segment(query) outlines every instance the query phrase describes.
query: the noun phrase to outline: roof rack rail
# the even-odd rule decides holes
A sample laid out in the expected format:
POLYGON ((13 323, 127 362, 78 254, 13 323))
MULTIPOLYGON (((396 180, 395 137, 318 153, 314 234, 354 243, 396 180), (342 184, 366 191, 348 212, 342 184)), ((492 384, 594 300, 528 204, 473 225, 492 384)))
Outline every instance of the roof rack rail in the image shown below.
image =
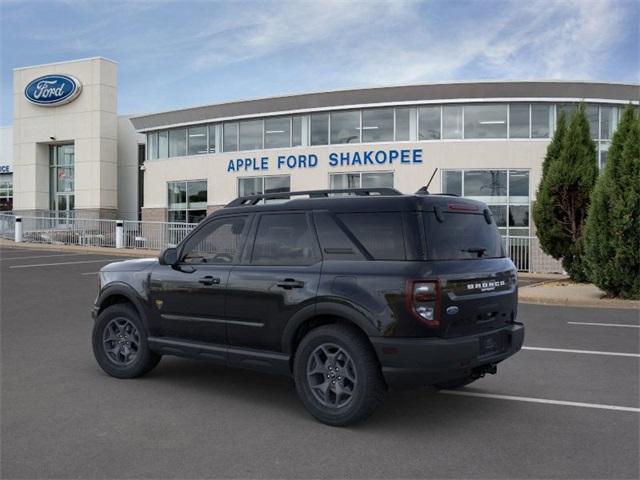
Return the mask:
POLYGON ((256 204, 263 200, 284 199, 290 199, 295 196, 307 196, 310 198, 325 198, 337 194, 350 194, 356 196, 370 196, 374 195, 383 196, 397 196, 403 194, 397 190, 392 188, 355 188, 353 189, 341 189, 315 190, 271 193, 239 197, 227 204, 224 208, 243 206, 251 206, 256 204))

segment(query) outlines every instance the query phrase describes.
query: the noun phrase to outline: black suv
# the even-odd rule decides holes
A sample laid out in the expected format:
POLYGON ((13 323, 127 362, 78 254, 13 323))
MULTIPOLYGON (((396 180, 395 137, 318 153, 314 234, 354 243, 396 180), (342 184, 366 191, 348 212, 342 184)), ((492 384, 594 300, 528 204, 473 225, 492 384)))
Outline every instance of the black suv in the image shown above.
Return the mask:
POLYGON ((395 190, 378 188, 270 194, 239 198, 202 221, 176 248, 166 249, 158 259, 131 260, 109 264, 100 271, 100 291, 94 307, 93 351, 100 366, 113 377, 134 378, 152 370, 165 353, 208 360, 226 365, 291 375, 303 404, 315 418, 330 425, 347 425, 367 418, 381 401, 386 388, 408 388, 429 385, 439 388, 457 388, 496 370, 496 364, 517 352, 523 344, 524 326, 517 322, 517 277, 513 263, 505 255, 497 227, 487 206, 481 202, 445 195, 403 195, 395 190))

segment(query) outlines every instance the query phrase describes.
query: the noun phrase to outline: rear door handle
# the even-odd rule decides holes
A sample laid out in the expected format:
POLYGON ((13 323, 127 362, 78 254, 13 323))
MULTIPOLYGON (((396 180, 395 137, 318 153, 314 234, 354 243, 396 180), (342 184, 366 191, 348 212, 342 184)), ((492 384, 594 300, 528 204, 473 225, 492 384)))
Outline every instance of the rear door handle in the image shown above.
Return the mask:
POLYGON ((210 286, 212 285, 216 285, 220 284, 220 278, 215 277, 211 276, 206 276, 201 278, 198 282, 204 285, 210 286))
POLYGON ((303 288, 304 286, 304 282, 302 281, 298 281, 294 279, 290 278, 287 278, 280 281, 276 284, 279 287, 286 289, 299 288, 303 288))

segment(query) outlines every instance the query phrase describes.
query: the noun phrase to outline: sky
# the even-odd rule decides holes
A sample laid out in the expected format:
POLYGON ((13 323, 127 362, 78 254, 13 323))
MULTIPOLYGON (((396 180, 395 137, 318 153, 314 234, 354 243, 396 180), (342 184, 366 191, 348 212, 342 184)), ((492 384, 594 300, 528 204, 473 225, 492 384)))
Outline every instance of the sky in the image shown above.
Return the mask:
POLYGON ((640 82, 640 0, 524 0, 356 1, 334 0, 296 1, 130 0, 0 0, 0 126, 12 124, 12 68, 102 55, 118 62, 119 74, 118 113, 140 114, 243 99, 358 87, 472 80, 519 80, 544 79, 640 82))

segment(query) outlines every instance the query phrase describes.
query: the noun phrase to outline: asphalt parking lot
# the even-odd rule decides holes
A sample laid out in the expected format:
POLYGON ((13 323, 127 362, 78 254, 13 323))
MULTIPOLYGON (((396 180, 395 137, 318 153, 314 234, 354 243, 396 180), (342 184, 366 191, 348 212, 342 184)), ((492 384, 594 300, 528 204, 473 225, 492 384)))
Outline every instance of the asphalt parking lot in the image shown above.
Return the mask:
POLYGON ((89 310, 97 292, 97 269, 122 257, 1 247, 0 251, 1 349, 1 478, 430 478, 639 478, 640 323, 637 311, 520 305, 520 320, 527 324, 526 349, 500 366, 497 373, 455 393, 427 390, 388 394, 385 403, 367 423, 353 428, 332 428, 313 421, 297 399, 293 385, 287 378, 222 368, 190 360, 165 357, 152 373, 141 379, 124 381, 110 378, 99 369, 91 354, 89 310))

